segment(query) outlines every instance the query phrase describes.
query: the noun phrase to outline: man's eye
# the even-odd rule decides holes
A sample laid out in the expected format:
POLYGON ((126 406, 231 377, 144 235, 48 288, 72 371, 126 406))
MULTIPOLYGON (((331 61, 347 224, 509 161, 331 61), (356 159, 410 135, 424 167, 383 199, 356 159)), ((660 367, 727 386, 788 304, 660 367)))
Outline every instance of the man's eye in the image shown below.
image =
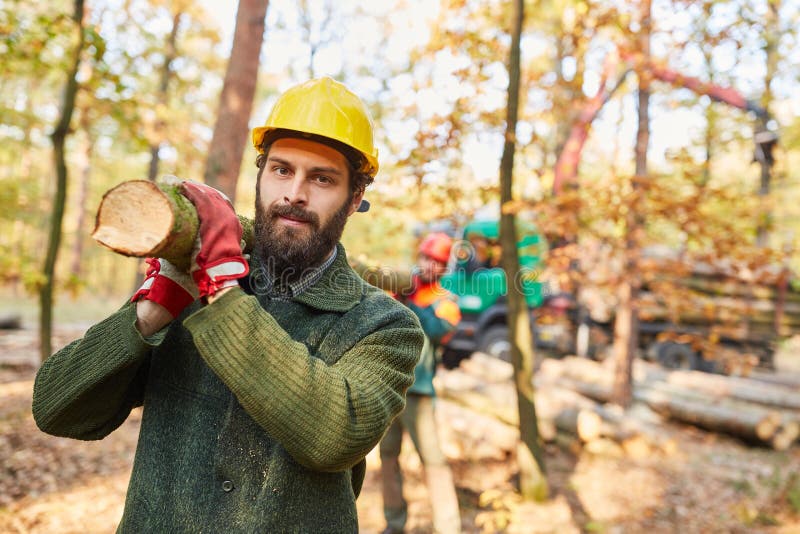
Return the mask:
POLYGON ((331 184, 333 183, 333 179, 327 176, 321 175, 319 175, 315 178, 319 183, 324 184, 331 184))
POLYGON ((289 174, 289 169, 285 167, 274 167, 273 170, 274 173, 281 176, 288 176, 289 174))

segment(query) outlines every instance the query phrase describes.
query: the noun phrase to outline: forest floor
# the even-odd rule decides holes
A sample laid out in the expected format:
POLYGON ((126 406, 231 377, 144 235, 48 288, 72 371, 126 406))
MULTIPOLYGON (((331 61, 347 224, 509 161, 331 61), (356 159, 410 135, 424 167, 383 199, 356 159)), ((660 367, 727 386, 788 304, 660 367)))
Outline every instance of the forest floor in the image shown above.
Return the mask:
MULTIPOLYGON (((514 492, 516 463, 513 444, 516 436, 502 433, 482 416, 440 399, 437 412, 444 448, 453 469, 465 532, 554 533, 800 533, 800 446, 783 453, 746 445, 736 440, 686 426, 664 424, 674 445, 667 450, 635 454, 611 447, 590 450, 567 438, 546 446, 546 464, 552 499, 540 504, 521 502, 514 492)), ((81 442, 48 436, 38 430, 30 414, 31 391, 36 367, 36 331, 26 329, 0 332, 0 533, 113 533, 121 514, 140 422, 138 409, 118 430, 100 442, 81 442)), ((409 510, 408 533, 431 533, 431 509, 419 459, 407 441, 401 460, 404 469, 409 510)), ((368 471, 358 505, 361 533, 377 533, 383 529, 379 461, 375 450, 368 457, 368 471)), ((54 346, 60 346, 83 333, 81 325, 57 330, 54 346)))

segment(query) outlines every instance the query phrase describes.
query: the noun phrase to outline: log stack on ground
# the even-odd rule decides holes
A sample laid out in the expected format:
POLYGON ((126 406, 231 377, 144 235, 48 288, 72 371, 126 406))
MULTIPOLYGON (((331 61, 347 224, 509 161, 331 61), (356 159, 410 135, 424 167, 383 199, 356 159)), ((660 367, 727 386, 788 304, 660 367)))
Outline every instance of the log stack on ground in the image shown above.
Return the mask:
POLYGON ((788 336, 800 329, 800 293, 789 283, 792 273, 782 265, 768 264, 757 266, 749 264, 738 264, 728 259, 718 261, 714 264, 684 259, 671 255, 656 254, 645 259, 642 268, 647 275, 642 294, 642 314, 649 320, 675 320, 680 317, 681 323, 698 324, 729 324, 743 327, 748 338, 774 339, 776 333, 780 336, 788 336))
MULTIPOLYGON (((728 434, 745 440, 781 450, 791 447, 798 439, 800 415, 797 392, 773 386, 767 387, 752 378, 730 377, 690 371, 662 371, 637 360, 634 372, 634 399, 671 419, 693 425, 710 431, 728 434)), ((542 375, 599 402, 607 402, 611 399, 613 370, 607 365, 572 356, 559 361, 549 360, 544 362, 540 371, 542 375)))
MULTIPOLYGON (((651 453, 655 451, 674 452, 674 442, 662 431, 657 431, 623 413, 617 413, 574 391, 551 382, 544 382, 536 385, 535 400, 540 435, 545 442, 563 441, 559 435, 586 444, 611 440, 617 443, 617 448, 631 452, 651 453)), ((517 400, 512 378, 513 370, 510 364, 480 353, 475 353, 470 359, 462 361, 459 368, 439 372, 435 378, 438 397, 487 417, 491 416, 504 423, 518 428, 517 400)))
MULTIPOLYGON (((542 362, 535 379, 535 397, 540 434, 545 441, 564 441, 558 436, 568 436, 585 445, 596 443, 589 449, 607 450, 610 442, 630 454, 645 454, 658 451, 669 453, 674 452, 676 427, 662 424, 665 419, 732 436, 752 444, 785 450, 796 444, 800 433, 800 410, 797 406, 797 392, 785 387, 770 385, 754 379, 716 375, 690 371, 667 371, 638 360, 634 369, 634 406, 627 411, 610 404, 613 379, 613 366, 572 356, 560 360, 548 359, 542 362)), ((436 380, 437 393, 443 398, 465 408, 516 426, 518 420, 511 364, 477 353, 455 369, 438 373, 436 380)))

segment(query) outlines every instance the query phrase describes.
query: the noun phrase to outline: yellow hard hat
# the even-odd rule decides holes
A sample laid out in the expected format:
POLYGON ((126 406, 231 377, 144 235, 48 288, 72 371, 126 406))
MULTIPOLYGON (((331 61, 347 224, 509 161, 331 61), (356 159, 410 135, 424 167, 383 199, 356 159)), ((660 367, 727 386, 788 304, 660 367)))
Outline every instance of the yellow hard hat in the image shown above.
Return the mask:
POLYGON ((269 115, 264 126, 254 128, 252 134, 253 145, 261 153, 264 137, 270 132, 277 129, 283 129, 325 137, 342 143, 358 151, 365 159, 360 171, 374 177, 378 170, 378 150, 374 145, 372 120, 364 103, 344 85, 328 77, 311 80, 291 88, 281 95, 269 115))

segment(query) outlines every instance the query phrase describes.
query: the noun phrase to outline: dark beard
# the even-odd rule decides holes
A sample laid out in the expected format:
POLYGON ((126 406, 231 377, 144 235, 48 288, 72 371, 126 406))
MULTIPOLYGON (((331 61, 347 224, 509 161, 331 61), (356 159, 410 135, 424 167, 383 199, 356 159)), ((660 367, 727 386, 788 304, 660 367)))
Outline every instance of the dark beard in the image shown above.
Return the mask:
POLYGON ((258 195, 256 201, 256 210, 254 227, 255 241, 255 250, 260 257, 273 280, 278 280, 281 285, 294 282, 301 279, 304 273, 323 263, 341 238, 348 216, 349 208, 352 201, 352 194, 326 225, 321 226, 318 215, 297 206, 289 205, 273 205, 266 209, 258 195), (278 216, 287 216, 305 221, 312 227, 309 236, 304 236, 302 231, 281 225, 277 222, 278 216))

